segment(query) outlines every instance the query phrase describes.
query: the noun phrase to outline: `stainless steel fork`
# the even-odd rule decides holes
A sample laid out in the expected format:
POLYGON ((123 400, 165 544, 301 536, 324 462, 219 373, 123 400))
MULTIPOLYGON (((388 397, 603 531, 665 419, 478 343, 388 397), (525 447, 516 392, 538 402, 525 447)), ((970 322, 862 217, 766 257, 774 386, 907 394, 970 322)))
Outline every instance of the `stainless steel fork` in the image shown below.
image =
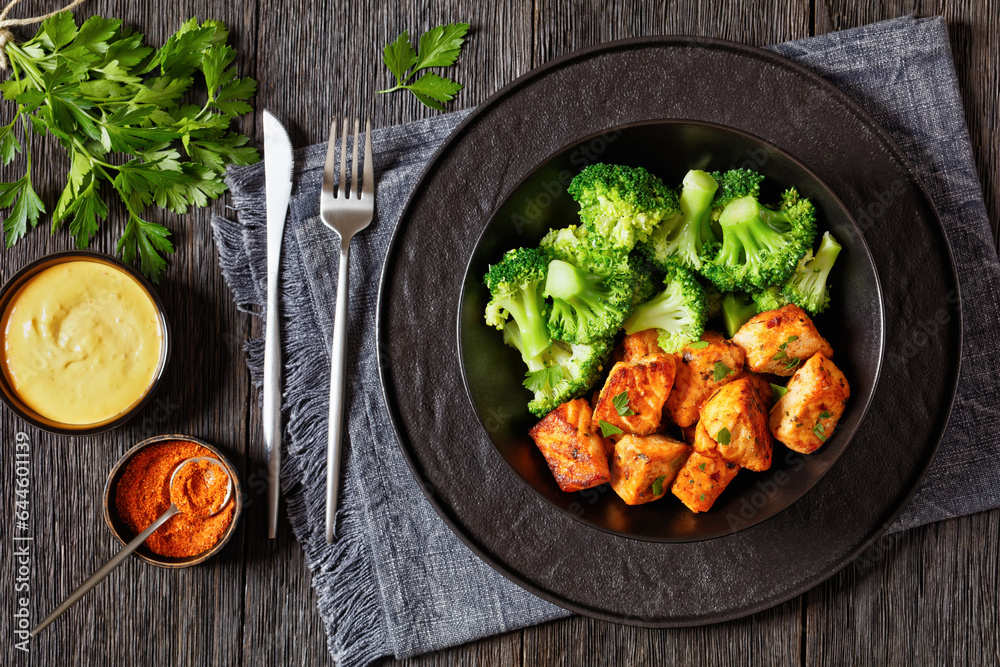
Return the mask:
POLYGON ((336 164, 335 145, 337 120, 332 121, 321 193, 320 212, 323 222, 341 237, 341 250, 332 348, 328 435, 327 472, 326 537, 328 544, 333 542, 338 497, 343 420, 345 353, 348 312, 349 252, 351 240, 356 233, 366 228, 373 219, 375 194, 370 132, 370 119, 366 121, 363 178, 360 190, 358 186, 358 163, 359 121, 355 119, 350 183, 346 179, 348 122, 345 117, 341 141, 339 183, 338 190, 334 189, 336 164))

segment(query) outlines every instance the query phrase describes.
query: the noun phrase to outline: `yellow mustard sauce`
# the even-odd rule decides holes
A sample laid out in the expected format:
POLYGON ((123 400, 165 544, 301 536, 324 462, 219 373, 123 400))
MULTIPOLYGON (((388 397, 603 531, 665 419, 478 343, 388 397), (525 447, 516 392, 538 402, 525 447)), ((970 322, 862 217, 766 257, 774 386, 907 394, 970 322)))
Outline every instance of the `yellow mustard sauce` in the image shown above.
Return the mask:
POLYGON ((154 379, 161 355, 163 335, 156 307, 150 296, 137 281, 120 269, 98 261, 75 260, 54 265, 41 271, 21 286, 11 300, 0 321, 4 344, 2 369, 11 387, 26 406, 52 421, 68 425, 84 425, 103 422, 125 411, 143 397, 154 379))

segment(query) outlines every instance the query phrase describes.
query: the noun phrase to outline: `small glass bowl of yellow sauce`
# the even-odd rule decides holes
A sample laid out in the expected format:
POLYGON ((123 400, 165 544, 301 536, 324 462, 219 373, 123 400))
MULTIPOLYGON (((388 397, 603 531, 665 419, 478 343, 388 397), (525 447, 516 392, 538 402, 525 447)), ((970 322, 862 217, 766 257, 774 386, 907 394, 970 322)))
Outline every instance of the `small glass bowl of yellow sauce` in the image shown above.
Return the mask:
POLYGON ((114 428, 131 418, 152 396, 164 372, 169 354, 168 327, 163 306, 150 284, 133 269, 113 257, 90 251, 69 251, 50 254, 25 266, 7 281, 0 293, 0 399, 24 420, 50 432, 66 435, 86 435, 114 428))

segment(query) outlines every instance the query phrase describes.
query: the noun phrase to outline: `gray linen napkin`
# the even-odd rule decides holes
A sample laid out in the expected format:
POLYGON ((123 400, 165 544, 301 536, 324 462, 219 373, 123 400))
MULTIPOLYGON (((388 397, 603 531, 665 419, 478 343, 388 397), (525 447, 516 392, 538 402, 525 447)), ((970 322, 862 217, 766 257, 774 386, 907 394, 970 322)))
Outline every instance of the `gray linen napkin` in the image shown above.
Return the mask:
MULTIPOLYGON (((385 654, 406 657, 552 619, 569 613, 525 592, 481 562, 445 525, 427 502, 396 445, 380 393, 374 328, 378 280, 387 245, 406 200, 426 161, 468 112, 458 112, 374 132, 373 144, 378 186, 377 220, 355 239, 352 252, 348 376, 348 442, 337 544, 328 547, 324 540, 325 458, 330 340, 332 336, 338 242, 317 217, 325 144, 296 151, 296 179, 283 248, 282 325, 286 362, 285 413, 287 454, 282 472, 289 519, 307 557, 333 656, 343 665, 365 664, 385 654)), ((817 71, 854 97, 893 135, 917 170, 942 216, 958 267, 965 315, 963 365, 958 397, 941 449, 920 489, 892 531, 1000 506, 1000 408, 995 397, 1000 386, 1000 362, 996 355, 1000 317, 1000 272, 972 156, 944 19, 904 18, 790 43, 772 49, 817 71)), ((215 217, 213 224, 222 270, 241 310, 261 313, 265 302, 265 205, 263 165, 231 169, 228 179, 238 220, 215 217)), ((260 338, 247 344, 248 363, 257 384, 262 375, 263 345, 260 338)))

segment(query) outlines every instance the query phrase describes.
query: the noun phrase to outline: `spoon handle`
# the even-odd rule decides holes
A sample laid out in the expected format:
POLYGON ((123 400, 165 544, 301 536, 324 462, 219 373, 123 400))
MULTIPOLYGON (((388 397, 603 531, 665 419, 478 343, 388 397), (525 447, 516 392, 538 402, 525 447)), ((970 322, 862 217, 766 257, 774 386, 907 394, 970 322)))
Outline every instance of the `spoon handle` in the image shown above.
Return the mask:
POLYGON ((151 534, 179 511, 176 505, 172 503, 168 510, 163 514, 152 524, 130 542, 118 553, 84 582, 58 607, 30 632, 30 636, 35 636, 78 601, 115 569, 133 552, 144 543, 151 534))

